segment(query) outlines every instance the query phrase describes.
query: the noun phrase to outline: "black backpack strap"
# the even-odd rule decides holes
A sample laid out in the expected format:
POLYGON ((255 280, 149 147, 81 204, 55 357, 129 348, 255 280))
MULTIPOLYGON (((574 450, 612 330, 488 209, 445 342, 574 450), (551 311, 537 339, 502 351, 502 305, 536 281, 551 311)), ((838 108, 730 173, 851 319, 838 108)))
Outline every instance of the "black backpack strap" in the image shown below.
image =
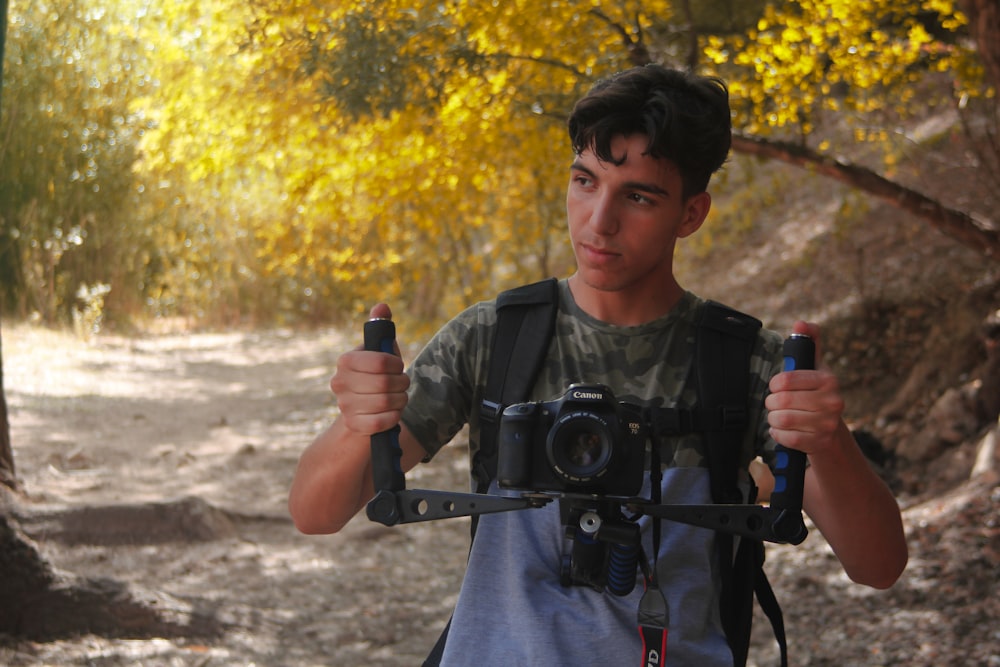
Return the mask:
MULTIPOLYGON (((750 386, 750 361, 757 334, 762 325, 759 320, 715 302, 707 302, 699 324, 695 364, 700 405, 717 414, 712 418, 706 418, 709 428, 704 433, 714 503, 744 503, 738 488, 738 475, 744 432, 748 422, 748 401, 750 386)), ((743 537, 734 556, 734 537, 718 533, 716 538, 722 582, 720 609, 723 627, 737 667, 742 667, 747 661, 752 623, 754 594, 771 623, 781 654, 781 666, 787 665, 787 651, 782 612, 763 569, 764 544, 743 537)), ((755 500, 753 489, 749 503, 755 500)))
POLYGON ((733 563, 733 579, 741 594, 731 595, 729 599, 722 602, 731 606, 722 610, 724 620, 728 617, 727 639, 730 644, 736 667, 743 667, 747 662, 751 635, 753 611, 753 600, 754 594, 762 610, 769 621, 780 651, 780 667, 788 667, 787 645, 781 608, 763 568, 765 557, 765 548, 762 542, 745 538, 740 540, 740 545, 733 563))
POLYGON ((702 311, 697 338, 695 363, 699 404, 717 414, 716 426, 705 431, 706 447, 711 479, 713 503, 733 504, 744 502, 737 486, 743 435, 748 421, 748 400, 750 388, 750 360, 757 334, 762 325, 759 320, 709 300, 702 311))
POLYGON ((500 415, 505 406, 526 401, 544 362, 553 333, 558 306, 558 281, 554 278, 502 292, 496 300, 497 326, 492 348, 483 401, 480 407, 480 421, 479 448, 472 462, 472 468, 477 484, 477 492, 484 493, 496 475, 497 455, 497 439, 500 415))
MULTIPOLYGON (((497 460, 497 439, 500 415, 505 406, 526 401, 540 371, 552 338, 558 306, 558 282, 554 277, 546 280, 505 291, 496 300, 497 326, 492 348, 483 402, 480 407, 480 425, 479 449, 472 461, 472 469, 478 493, 485 493, 496 474, 497 460)), ((428 657, 422 667, 437 667, 442 659, 450 627, 450 619, 428 657)), ((471 520, 471 534, 474 539, 479 517, 474 515, 471 520)))
POLYGON ((422 667, 439 667, 443 656, 448 634, 450 630, 451 618, 449 620, 428 656, 422 664, 422 667))
MULTIPOLYGON (((760 607, 770 621, 780 652, 780 667, 788 667, 787 644, 782 611, 771 586, 763 569, 764 555, 764 547, 762 543, 758 543, 760 554, 754 584, 754 590, 760 607)), ((749 636, 749 623, 746 631, 749 636)), ((749 644, 749 637, 746 642, 749 644)))

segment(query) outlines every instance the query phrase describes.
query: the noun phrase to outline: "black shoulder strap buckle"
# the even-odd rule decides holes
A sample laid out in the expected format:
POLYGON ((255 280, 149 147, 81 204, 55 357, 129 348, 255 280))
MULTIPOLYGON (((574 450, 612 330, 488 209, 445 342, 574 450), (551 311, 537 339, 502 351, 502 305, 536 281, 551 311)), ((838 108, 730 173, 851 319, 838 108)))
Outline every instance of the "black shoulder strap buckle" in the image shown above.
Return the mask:
POLYGON ((737 431, 742 432, 748 422, 748 411, 746 405, 724 405, 719 408, 720 424, 721 430, 726 431, 737 431))
POLYGON ((497 425, 501 414, 504 408, 502 404, 484 398, 480 406, 480 419, 483 424, 487 426, 497 425))

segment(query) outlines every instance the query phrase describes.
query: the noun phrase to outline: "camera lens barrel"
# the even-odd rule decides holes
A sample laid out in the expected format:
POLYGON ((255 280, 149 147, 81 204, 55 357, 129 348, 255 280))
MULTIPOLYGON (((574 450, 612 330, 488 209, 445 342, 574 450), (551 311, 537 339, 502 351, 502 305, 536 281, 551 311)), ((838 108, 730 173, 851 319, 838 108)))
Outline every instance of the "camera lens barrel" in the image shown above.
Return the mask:
POLYGON ((552 470, 566 481, 578 484, 585 484, 601 477, 607 472, 614 452, 614 439, 606 421, 596 413, 579 411, 560 416, 549 432, 546 445, 546 453, 552 470))

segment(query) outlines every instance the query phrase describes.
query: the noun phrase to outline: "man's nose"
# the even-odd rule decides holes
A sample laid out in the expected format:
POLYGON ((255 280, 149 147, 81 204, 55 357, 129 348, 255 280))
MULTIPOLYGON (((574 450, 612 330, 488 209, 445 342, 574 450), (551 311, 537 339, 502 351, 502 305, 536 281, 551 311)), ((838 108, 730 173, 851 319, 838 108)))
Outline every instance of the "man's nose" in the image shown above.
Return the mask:
POLYGON ((604 235, 614 234, 618 231, 619 223, 619 213, 613 197, 607 194, 602 193, 594 199, 590 217, 590 225, 595 232, 604 235))

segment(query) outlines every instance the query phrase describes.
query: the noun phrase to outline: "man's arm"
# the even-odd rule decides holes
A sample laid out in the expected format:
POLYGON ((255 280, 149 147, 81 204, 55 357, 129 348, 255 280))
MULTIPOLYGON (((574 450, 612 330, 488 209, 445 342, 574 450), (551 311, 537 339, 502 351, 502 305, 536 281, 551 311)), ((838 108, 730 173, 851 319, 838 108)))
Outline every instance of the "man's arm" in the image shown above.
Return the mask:
POLYGON ((810 466, 807 470, 803 503, 805 509, 830 544, 849 577, 854 581, 878 588, 887 588, 893 585, 906 566, 908 555, 899 507, 889 489, 871 468, 846 425, 841 422, 835 435, 836 444, 810 456, 810 466))
MULTIPOLYGON (((289 510, 297 529, 306 534, 325 534, 338 532, 374 495, 370 451, 370 434, 354 432, 348 428, 343 417, 339 417, 329 428, 317 437, 301 456, 293 481, 289 497, 289 510)), ((399 440, 402 451, 401 467, 405 471, 410 470, 425 457, 426 453, 406 427, 401 425, 399 440)))
MULTIPOLYGON (((772 434, 775 440, 788 447, 804 451, 809 457, 809 466, 806 472, 803 507, 830 544, 849 577, 856 582, 879 588, 888 588, 897 580, 905 567, 908 557, 900 510, 891 492, 867 462, 842 418, 844 404, 836 377, 826 370, 804 370, 777 374, 771 381, 767 404, 772 434)), ((795 332, 809 335, 817 342, 817 359, 819 350, 819 329, 814 325, 798 322, 795 326, 795 332)))

